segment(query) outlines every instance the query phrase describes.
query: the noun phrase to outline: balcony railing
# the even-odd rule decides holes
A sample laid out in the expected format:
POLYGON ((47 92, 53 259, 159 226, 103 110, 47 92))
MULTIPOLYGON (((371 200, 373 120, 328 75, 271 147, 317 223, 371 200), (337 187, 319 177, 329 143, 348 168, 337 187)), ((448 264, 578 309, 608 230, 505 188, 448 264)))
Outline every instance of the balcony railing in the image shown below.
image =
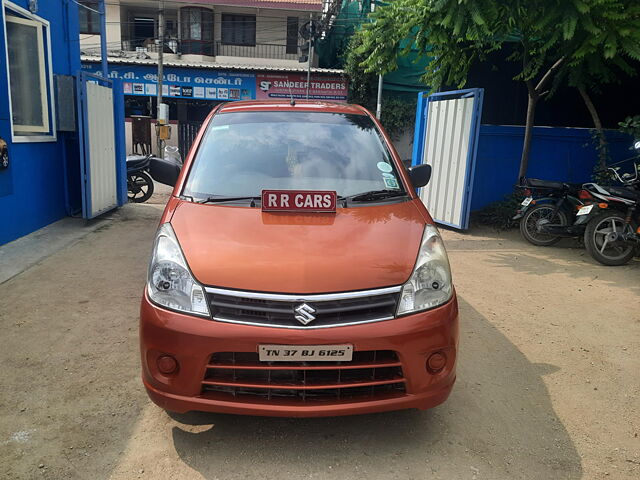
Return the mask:
POLYGON ((292 49, 283 44, 257 44, 253 46, 245 45, 240 45, 226 44, 217 40, 215 50, 217 56, 246 57, 255 58, 280 59, 286 59, 291 60, 299 58, 298 48, 292 49))
MULTIPOLYGON (((153 52, 157 53, 160 47, 158 39, 138 39, 134 40, 122 40, 122 50, 124 51, 137 52, 135 51, 153 52)), ((179 50, 179 44, 177 40, 173 39, 165 40, 165 46, 164 51, 168 53, 177 53, 179 50)))
MULTIPOLYGON (((284 44, 271 44, 261 43, 253 46, 245 45, 238 45, 226 44, 220 41, 203 41, 183 40, 182 42, 172 39, 165 42, 164 53, 197 54, 211 56, 222 56, 256 58, 294 60, 298 59, 299 53, 298 46, 294 49, 284 44)), ((123 51, 144 53, 145 52, 153 52, 157 53, 159 50, 159 44, 153 41, 148 40, 144 41, 137 41, 123 40, 122 45, 123 51)))

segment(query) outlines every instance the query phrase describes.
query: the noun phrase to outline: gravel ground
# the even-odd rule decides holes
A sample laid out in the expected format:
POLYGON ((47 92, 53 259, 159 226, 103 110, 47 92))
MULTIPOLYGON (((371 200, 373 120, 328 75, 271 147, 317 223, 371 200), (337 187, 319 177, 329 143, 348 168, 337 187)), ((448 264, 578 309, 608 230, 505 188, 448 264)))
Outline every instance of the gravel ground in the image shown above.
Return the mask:
POLYGON ((569 240, 554 248, 534 247, 523 242, 515 232, 500 232, 474 227, 469 233, 443 232, 450 256, 461 307, 461 349, 458 381, 448 402, 430 411, 409 411, 328 419, 283 419, 204 414, 170 415, 149 402, 140 382, 137 337, 138 309, 151 243, 168 189, 160 188, 149 204, 129 205, 112 215, 113 220, 77 243, 49 257, 0 286, 0 325, 2 329, 0 412, 0 477, 10 479, 130 479, 134 478, 211 479, 331 478, 348 479, 515 479, 640 478, 640 262, 616 268, 598 266, 569 240))

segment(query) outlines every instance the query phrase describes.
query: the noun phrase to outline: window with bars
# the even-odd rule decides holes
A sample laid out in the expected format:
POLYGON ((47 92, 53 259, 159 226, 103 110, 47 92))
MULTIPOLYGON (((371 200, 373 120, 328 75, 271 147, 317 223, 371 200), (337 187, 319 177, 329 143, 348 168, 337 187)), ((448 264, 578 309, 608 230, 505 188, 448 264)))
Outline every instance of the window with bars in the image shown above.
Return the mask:
POLYGON ((79 1, 78 12, 79 12, 80 34, 100 34, 100 23, 99 4, 95 1, 79 1))
POLYGON ((256 15, 222 14, 222 43, 230 45, 252 46, 256 46, 256 15))
POLYGON ((192 54, 213 55, 213 36, 214 22, 213 11, 207 8, 195 7, 185 7, 180 9, 181 27, 181 53, 192 54))
POLYGON ((298 43, 299 17, 287 17, 287 25, 286 50, 286 54, 297 54, 298 43))

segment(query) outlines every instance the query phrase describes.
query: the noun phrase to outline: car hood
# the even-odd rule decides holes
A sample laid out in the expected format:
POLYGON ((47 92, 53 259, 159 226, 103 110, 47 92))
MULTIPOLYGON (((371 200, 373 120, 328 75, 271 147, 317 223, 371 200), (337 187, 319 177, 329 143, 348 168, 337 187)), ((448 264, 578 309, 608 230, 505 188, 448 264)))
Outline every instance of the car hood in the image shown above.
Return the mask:
POLYGON ((233 289, 286 293, 324 293, 357 290, 399 285, 405 282, 413 270, 425 224, 425 219, 416 203, 417 199, 412 201, 354 208, 340 208, 333 214, 266 213, 257 208, 200 204, 180 202, 172 217, 171 222, 189 266, 197 280, 205 285, 233 289))

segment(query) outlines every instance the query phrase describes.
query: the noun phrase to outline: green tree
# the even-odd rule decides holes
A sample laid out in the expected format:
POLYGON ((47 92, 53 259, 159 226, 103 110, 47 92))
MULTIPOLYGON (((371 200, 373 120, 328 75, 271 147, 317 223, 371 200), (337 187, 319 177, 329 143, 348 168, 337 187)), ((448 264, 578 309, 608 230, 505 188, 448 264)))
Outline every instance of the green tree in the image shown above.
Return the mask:
MULTIPOLYGON (((350 79, 349 102, 358 104, 375 112, 376 104, 378 78, 375 74, 365 72, 359 65, 365 59, 357 51, 361 40, 359 36, 352 36, 349 42, 346 55, 344 59, 344 69, 350 79)), ((415 118, 416 101, 414 97, 410 100, 398 98, 383 92, 383 106, 380 121, 389 135, 395 140, 411 125, 415 118)))
POLYGON ((569 86, 576 88, 581 96, 594 124, 595 133, 594 138, 597 142, 596 148, 599 154, 599 169, 605 168, 608 158, 608 148, 601 121, 597 110, 591 97, 591 93, 601 93, 601 85, 619 83, 621 74, 632 76, 637 72, 628 59, 638 55, 638 46, 640 42, 640 37, 637 1, 632 2, 628 1, 613 2, 616 5, 604 5, 608 8, 596 8, 599 30, 605 32, 619 32, 619 38, 611 37, 606 41, 601 41, 600 37, 587 38, 583 49, 577 50, 554 80, 556 86, 566 81, 569 86), (622 40, 618 46, 618 40, 622 40))
POLYGON ((396 0, 380 7, 372 15, 373 22, 365 24, 357 34, 362 38, 357 53, 364 58, 361 64, 368 72, 385 73, 396 69, 396 56, 403 39, 410 38, 421 53, 433 57, 422 80, 434 90, 444 85, 464 86, 470 68, 474 63, 484 61, 490 53, 501 50, 509 53, 508 60, 517 63, 519 70, 514 78, 527 84, 528 104, 519 176, 526 175, 537 103, 565 78, 584 91, 596 83, 609 79, 600 72, 628 66, 627 59, 640 60, 640 3, 635 0, 396 0), (570 72, 588 72, 588 82, 582 82, 570 72))

